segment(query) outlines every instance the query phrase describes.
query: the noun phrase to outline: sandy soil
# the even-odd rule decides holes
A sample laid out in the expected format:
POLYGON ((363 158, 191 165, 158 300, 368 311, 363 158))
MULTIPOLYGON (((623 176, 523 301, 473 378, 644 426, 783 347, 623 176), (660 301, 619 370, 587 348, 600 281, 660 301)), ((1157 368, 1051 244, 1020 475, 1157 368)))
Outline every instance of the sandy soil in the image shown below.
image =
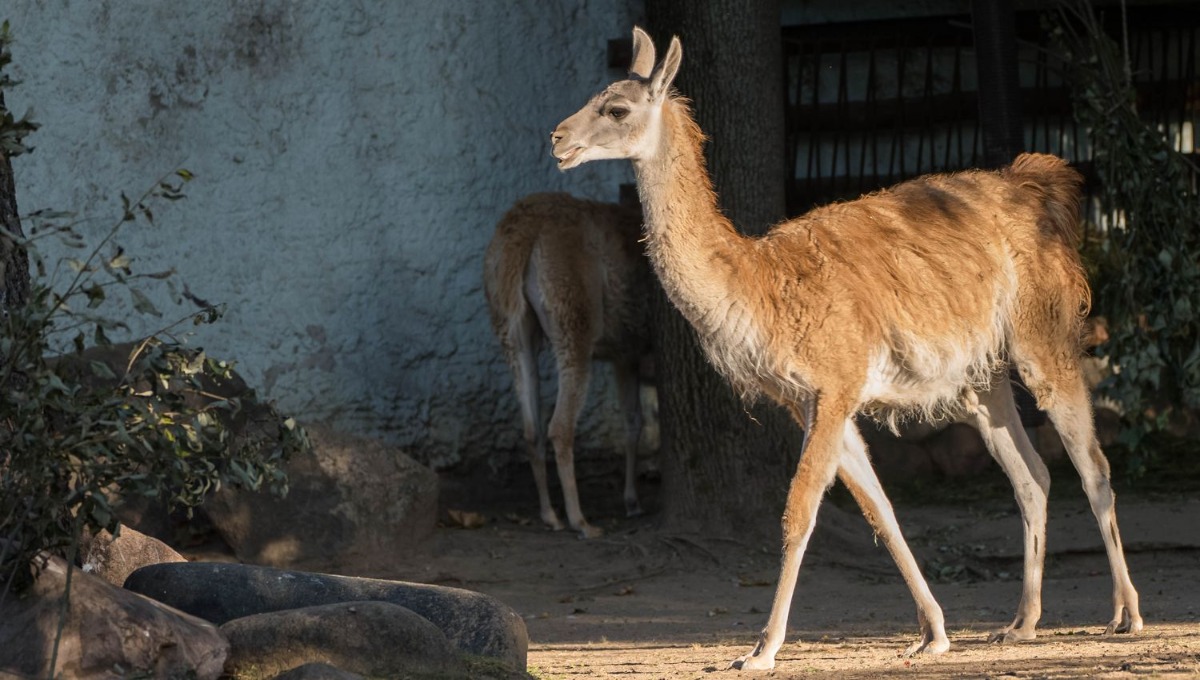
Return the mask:
MULTIPOLYGON (((948 505, 896 506, 901 523, 944 611, 952 646, 948 654, 905 659, 899 654, 917 635, 914 605, 893 564, 851 505, 836 497, 823 508, 794 600, 787 641, 772 672, 757 675, 774 678, 907 676, 912 677, 1067 678, 1200 677, 1200 499, 1122 497, 1117 506, 1134 582, 1140 591, 1146 629, 1138 636, 1103 636, 1110 612, 1111 583, 1098 531, 1082 496, 1071 493, 1051 501, 1043 619, 1036 641, 1008 646, 987 644, 987 633, 1008 623, 1020 595, 1020 523, 1012 500, 1001 498, 948 505)), ((619 518, 615 504, 591 513, 607 534, 589 542, 538 527, 533 495, 503 502, 481 501, 452 488, 444 497, 447 508, 475 512, 484 526, 470 530, 456 527, 450 518, 437 532, 431 554, 376 576, 436 583, 486 592, 508 603, 525 618, 530 634, 529 673, 538 678, 676 678, 737 677, 728 662, 749 650, 767 617, 777 575, 778 542, 675 534, 663 529, 655 513, 636 519, 619 518)))

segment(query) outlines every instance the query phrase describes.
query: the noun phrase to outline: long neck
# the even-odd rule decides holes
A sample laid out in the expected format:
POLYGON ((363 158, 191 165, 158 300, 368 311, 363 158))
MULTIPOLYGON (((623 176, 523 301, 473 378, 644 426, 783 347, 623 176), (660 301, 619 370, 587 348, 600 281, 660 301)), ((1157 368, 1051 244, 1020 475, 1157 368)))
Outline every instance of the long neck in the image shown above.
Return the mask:
POLYGON ((645 218, 648 254, 669 298, 703 337, 719 331, 726 321, 731 304, 736 301, 739 276, 749 244, 748 240, 737 233, 729 219, 720 211, 703 156, 704 137, 684 102, 670 100, 663 105, 659 147, 653 156, 633 162, 645 218))

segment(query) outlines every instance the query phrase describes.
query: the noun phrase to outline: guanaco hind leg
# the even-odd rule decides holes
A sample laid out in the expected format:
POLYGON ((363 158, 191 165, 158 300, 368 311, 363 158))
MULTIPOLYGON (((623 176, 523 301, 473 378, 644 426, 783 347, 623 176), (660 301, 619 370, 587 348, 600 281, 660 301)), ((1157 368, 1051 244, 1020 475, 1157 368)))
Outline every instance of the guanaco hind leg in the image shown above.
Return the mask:
POLYGON ((1011 624, 989 636, 992 642, 1015 642, 1033 639, 1041 611, 1041 591, 1045 553, 1047 502, 1050 480, 1047 468, 1027 437, 1016 408, 1008 375, 999 373, 990 389, 975 393, 970 399, 968 420, 977 428, 990 453, 1012 482, 1024 529, 1024 571, 1022 593, 1015 617, 1011 624))
POLYGON ((1056 365, 1054 374, 1027 358, 1019 367, 1022 377, 1037 399, 1040 407, 1048 413, 1062 439, 1068 455, 1079 474, 1092 511, 1097 521, 1110 566, 1113 588, 1113 614, 1105 629, 1107 633, 1138 633, 1143 627, 1138 595, 1130 577, 1118 528, 1115 511, 1115 495, 1111 487, 1109 464, 1097 441, 1089 396, 1077 364, 1056 365))

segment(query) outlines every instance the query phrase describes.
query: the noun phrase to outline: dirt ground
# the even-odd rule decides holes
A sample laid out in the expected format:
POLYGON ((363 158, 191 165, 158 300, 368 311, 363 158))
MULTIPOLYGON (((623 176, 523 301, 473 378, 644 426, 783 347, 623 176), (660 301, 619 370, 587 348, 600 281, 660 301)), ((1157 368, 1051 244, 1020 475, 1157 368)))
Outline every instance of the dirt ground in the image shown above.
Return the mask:
MULTIPOLYGON (((947 654, 904 659, 899 654, 917 635, 915 608, 892 562, 852 505, 835 493, 825 504, 802 571, 790 618, 788 635, 774 671, 757 675, 771 678, 904 676, 909 677, 1067 678, 1200 677, 1200 498, 1180 494, 1152 497, 1122 494, 1117 513, 1147 628, 1137 636, 1104 636, 1110 614, 1111 583, 1099 534, 1081 493, 1052 493, 1042 622, 1037 640, 1010 646, 987 644, 988 632, 1009 623, 1020 594, 1021 523, 1011 498, 999 496, 948 503, 896 503, 899 520, 944 612, 952 647, 947 654)), ((446 514, 429 553, 380 576, 480 590, 509 604, 524 617, 530 634, 529 674, 544 679, 619 677, 632 679, 737 677, 728 662, 749 650, 766 620, 778 573, 778 542, 678 534, 664 529, 653 498, 649 515, 628 520, 619 514, 616 489, 584 490, 585 508, 606 535, 586 541, 539 527, 531 482, 527 490, 501 500, 450 484, 443 493, 443 508, 458 511, 457 520, 484 525, 465 530, 446 514), (594 493, 611 494, 611 506, 592 497, 594 493)), ((761 520, 777 527, 777 517, 761 520)))

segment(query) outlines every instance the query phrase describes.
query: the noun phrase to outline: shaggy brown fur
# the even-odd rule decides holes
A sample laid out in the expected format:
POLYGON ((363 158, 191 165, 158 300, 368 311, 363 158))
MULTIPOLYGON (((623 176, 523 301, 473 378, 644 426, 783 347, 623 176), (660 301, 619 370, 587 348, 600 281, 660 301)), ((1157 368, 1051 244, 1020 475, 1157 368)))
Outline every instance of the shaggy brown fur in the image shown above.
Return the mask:
POLYGON ((548 431, 555 453, 569 524, 588 538, 601 532, 586 522, 580 509, 573 465, 574 431, 587 389, 593 357, 613 362, 629 430, 626 464, 625 502, 629 515, 641 513, 634 483, 637 444, 642 422, 638 389, 638 363, 649 349, 644 315, 649 269, 640 244, 641 214, 634 208, 584 200, 560 193, 543 193, 520 199, 500 221, 485 255, 484 284, 493 326, 512 371, 521 407, 525 436, 539 492, 542 520, 556 529, 564 528, 549 499, 545 467, 545 439, 539 414, 537 354, 542 338, 548 339, 556 364, 559 381, 558 397, 548 431))
POLYGON ((558 127, 552 136, 560 169, 603 158, 632 159, 646 218, 647 251, 668 296, 694 327, 711 362, 745 395, 765 394, 788 408, 806 431, 806 445, 790 487, 784 519, 784 561, 771 617, 755 650, 735 662, 736 667, 771 668, 782 641, 797 573, 823 493, 837 475, 849 488, 896 561, 917 602, 922 637, 908 652, 944 652, 948 647, 941 612, 903 538, 852 417, 864 411, 883 417, 960 418, 974 424, 1013 483, 1025 523, 1025 583, 1016 619, 994 637, 1007 642, 1032 638, 1039 617, 1048 473, 1020 427, 1004 368, 1011 362, 1054 421, 1081 476, 1106 546, 1114 580, 1114 612, 1108 631, 1141 630, 1137 595, 1129 578, 1117 529, 1107 465, 1095 439, 1090 406, 1079 367, 1081 323, 1091 299, 1074 244, 1081 178, 1061 158, 1025 153, 1005 169, 923 177, 853 201, 824 207, 778 225, 761 238, 742 237, 720 211, 703 160, 703 137, 685 102, 670 91, 683 52, 676 38, 662 63, 646 72, 654 60, 650 37, 636 28, 633 78, 612 85, 558 127))

